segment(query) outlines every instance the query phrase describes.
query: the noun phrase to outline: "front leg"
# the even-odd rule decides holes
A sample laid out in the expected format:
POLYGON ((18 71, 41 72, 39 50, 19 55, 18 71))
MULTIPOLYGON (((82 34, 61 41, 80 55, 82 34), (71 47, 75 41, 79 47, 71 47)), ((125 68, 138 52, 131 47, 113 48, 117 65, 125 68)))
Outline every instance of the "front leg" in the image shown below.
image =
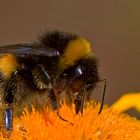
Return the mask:
POLYGON ((50 101, 50 103, 53 109, 57 111, 57 114, 60 119, 72 125, 74 124, 65 119, 60 115, 59 109, 61 106, 54 90, 55 89, 50 89, 49 95, 50 101))
POLYGON ((58 110, 60 106, 60 104, 56 95, 55 96, 55 92, 54 89, 50 89, 49 95, 50 103, 52 107, 54 110, 58 110))

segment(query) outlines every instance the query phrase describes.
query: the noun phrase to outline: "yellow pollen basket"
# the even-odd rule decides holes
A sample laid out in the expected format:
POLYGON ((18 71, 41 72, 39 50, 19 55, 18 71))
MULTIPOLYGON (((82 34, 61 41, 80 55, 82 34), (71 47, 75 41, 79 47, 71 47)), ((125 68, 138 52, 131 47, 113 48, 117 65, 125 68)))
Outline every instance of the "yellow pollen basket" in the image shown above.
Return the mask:
POLYGON ((0 70, 2 73, 4 77, 4 78, 8 78, 12 73, 14 71, 15 71, 18 66, 18 64, 14 55, 10 54, 5 54, 1 56, 0 57, 0 70))
POLYGON ((80 38, 70 41, 64 53, 60 59, 59 64, 60 69, 63 70, 70 66, 74 65, 75 62, 82 58, 87 57, 92 55, 92 52, 91 47, 89 42, 82 38, 80 38))

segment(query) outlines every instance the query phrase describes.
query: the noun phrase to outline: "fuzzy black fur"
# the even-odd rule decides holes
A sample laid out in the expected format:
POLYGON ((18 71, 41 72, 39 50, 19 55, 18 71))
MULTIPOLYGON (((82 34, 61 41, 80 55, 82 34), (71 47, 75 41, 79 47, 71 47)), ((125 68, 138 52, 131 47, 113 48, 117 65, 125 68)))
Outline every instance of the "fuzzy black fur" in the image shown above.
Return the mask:
MULTIPOLYGON (((22 108, 27 104, 31 106, 32 104, 36 106, 36 102, 41 105, 45 105, 48 104, 48 98, 52 98, 50 99, 51 104, 55 104, 55 109, 57 108, 56 97, 51 97, 49 92, 57 88, 61 88, 63 91, 66 88, 73 92, 80 92, 79 97, 73 97, 75 101, 73 102, 79 102, 76 105, 76 112, 78 113, 80 110, 79 106, 82 102, 82 97, 83 92, 79 90, 84 88, 88 91, 95 89, 96 84, 99 80, 99 78, 96 59, 94 57, 90 57, 82 58, 76 62, 74 65, 69 67, 60 73, 59 74, 59 69, 58 65, 59 59, 66 49, 69 42, 74 39, 76 40, 78 37, 77 35, 66 33, 55 31, 53 32, 49 32, 45 33, 39 37, 38 42, 32 43, 19 44, 11 45, 4 47, 0 48, 2 54, 6 53, 10 53, 14 55, 20 67, 14 70, 13 69, 13 73, 9 79, 5 80, 4 76, 1 72, 0 79, 0 92, 1 96, 0 96, 3 101, 3 105, 9 106, 16 110, 21 110, 16 112, 22 112, 22 108), (81 83, 79 89, 74 85, 78 80, 81 83), (81 75, 77 74, 77 67, 82 71, 81 75), (53 99, 55 99, 53 103, 53 99)), ((88 93, 87 98, 91 95, 88 93)), ((53 95, 57 97, 57 93, 53 95)), ((21 113, 16 113, 19 114, 21 113)))

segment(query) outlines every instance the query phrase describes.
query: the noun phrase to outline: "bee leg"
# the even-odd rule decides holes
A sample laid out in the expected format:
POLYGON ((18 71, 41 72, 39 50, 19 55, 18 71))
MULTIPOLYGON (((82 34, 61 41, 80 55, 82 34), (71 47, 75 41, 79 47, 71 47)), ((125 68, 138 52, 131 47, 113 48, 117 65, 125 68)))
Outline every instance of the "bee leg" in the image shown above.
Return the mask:
POLYGON ((9 138, 11 134, 12 130, 13 120, 13 112, 11 108, 7 108, 6 110, 5 108, 4 115, 4 125, 5 129, 9 132, 8 133, 7 137, 9 138))
POLYGON ((80 111, 82 115, 83 113, 84 105, 86 98, 86 88, 84 88, 86 87, 82 88, 81 92, 77 95, 74 101, 75 105, 75 110, 77 115, 80 111))
POLYGON ((52 106, 54 110, 58 110, 60 106, 60 105, 55 94, 55 91, 52 89, 50 89, 49 95, 51 106, 52 106))
POLYGON ((16 87, 15 80, 16 73, 13 73, 10 78, 7 82, 5 89, 4 101, 7 107, 4 112, 4 126, 7 131, 12 131, 13 125, 13 115, 12 104, 14 100, 14 95, 16 91, 16 87))
POLYGON ((76 114, 78 114, 80 110, 81 103, 81 99, 75 99, 74 101, 76 114))
POLYGON ((52 106, 54 110, 57 110, 57 114, 61 120, 65 121, 66 122, 72 124, 70 125, 74 125, 72 123, 62 117, 59 112, 59 108, 61 107, 59 102, 55 94, 55 91, 52 89, 50 89, 49 97, 51 101, 50 101, 52 106))

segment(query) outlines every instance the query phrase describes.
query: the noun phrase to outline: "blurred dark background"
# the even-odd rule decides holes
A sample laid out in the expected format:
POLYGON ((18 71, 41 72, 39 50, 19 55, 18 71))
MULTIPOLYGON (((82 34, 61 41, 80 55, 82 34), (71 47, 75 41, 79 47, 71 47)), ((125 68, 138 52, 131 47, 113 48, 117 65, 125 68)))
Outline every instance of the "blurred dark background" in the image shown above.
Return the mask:
MULTIPOLYGON (((100 72, 102 77, 107 79, 108 82, 107 87, 105 103, 110 105, 121 96, 124 92, 133 92, 140 91, 140 0, 108 0, 104 1, 100 0, 97 1, 93 0, 51 0, 11 0, 13 1, 5 0, 0 0, 0 45, 12 43, 24 42, 33 41, 37 33, 46 29, 59 29, 59 30, 77 33, 83 36, 93 43, 93 50, 95 54, 99 59, 100 68, 100 72)), ((97 89, 100 97, 95 98, 101 99, 101 95, 103 87, 103 84, 97 89)), ((132 109, 129 113, 140 118, 140 114, 135 112, 132 109)))

